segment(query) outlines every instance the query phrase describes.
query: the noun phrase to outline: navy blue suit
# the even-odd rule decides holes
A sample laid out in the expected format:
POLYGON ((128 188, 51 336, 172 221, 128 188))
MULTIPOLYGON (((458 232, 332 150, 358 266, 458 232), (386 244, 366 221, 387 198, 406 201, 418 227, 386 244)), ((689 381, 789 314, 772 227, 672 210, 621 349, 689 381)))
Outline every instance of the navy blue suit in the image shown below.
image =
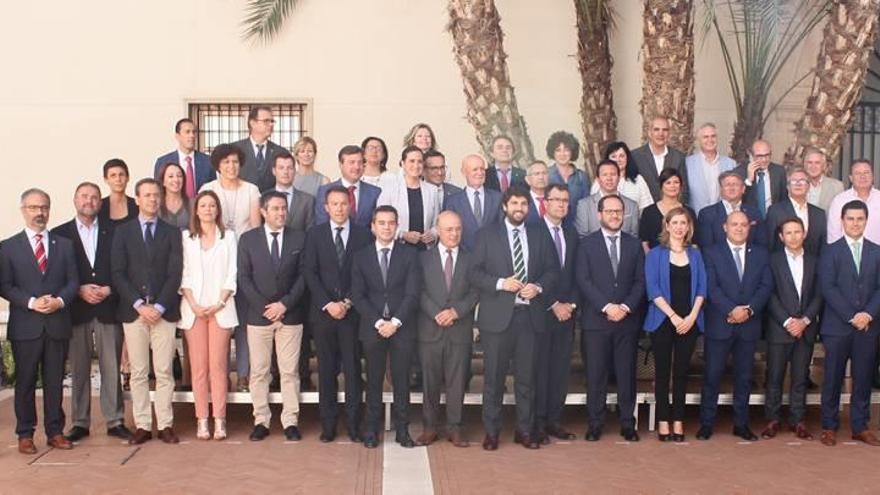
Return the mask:
MULTIPOLYGON (((204 153, 198 151, 194 151, 194 165, 193 163, 195 178, 195 191, 198 192, 205 183, 212 181, 216 179, 216 172, 213 168, 210 161, 210 157, 204 153)), ((154 167, 154 179, 161 181, 159 175, 164 165, 168 163, 178 163, 186 173, 186 163, 180 163, 178 151, 174 150, 157 158, 154 167)), ((186 190, 184 185, 184 192, 186 190)))
MULTIPOLYGON (((727 213, 723 203, 720 201, 702 209, 698 214, 695 236, 697 244, 702 250, 718 243, 725 243, 726 237, 723 227, 726 221, 727 213)), ((748 242, 763 246, 767 246, 766 232, 760 214, 754 206, 742 203, 740 208, 747 216, 751 224, 748 242)))
POLYGON ((525 221, 527 225, 537 225, 539 226, 546 225, 543 218, 540 213, 540 206, 539 202, 536 202, 533 197, 529 193, 529 206, 528 213, 527 217, 525 221))
POLYGON ((869 419, 871 387, 880 330, 880 247, 864 238, 862 247, 860 268, 857 272, 853 256, 847 238, 843 237, 825 248, 820 259, 818 278, 825 304, 820 330, 825 349, 825 372, 822 390, 822 429, 835 430, 839 428, 839 401, 847 360, 851 360, 851 374, 853 382, 850 416, 852 433, 857 434, 865 430, 869 419), (858 312, 866 312, 874 318, 866 331, 858 331, 849 322, 858 312))
MULTIPOLYGON (((359 193, 356 193, 357 197, 356 214, 351 216, 352 223, 360 226, 369 227, 371 223, 373 211, 375 210, 377 201, 381 192, 380 188, 364 182, 360 181, 358 185, 359 193)), ((320 186, 317 192, 315 204, 314 221, 315 225, 329 222, 329 216, 324 208, 326 191, 331 187, 338 186, 342 186, 341 180, 337 180, 320 186)))
POLYGON ((705 348, 706 369, 702 391, 701 410, 701 426, 712 428, 715 419, 720 382, 729 354, 733 354, 735 374, 734 387, 734 404, 735 426, 745 428, 748 424, 748 405, 756 344, 761 335, 762 315, 774 287, 768 252, 764 247, 747 243, 742 253, 745 265, 741 282, 731 250, 726 240, 703 250, 707 274, 707 305, 705 311, 705 348), (753 313, 745 322, 738 324, 727 323, 727 315, 737 306, 748 305, 753 313))
POLYGON ((500 221, 502 217, 501 201, 502 197, 500 192, 484 187, 483 210, 483 220, 482 225, 478 224, 473 212, 472 205, 466 189, 445 198, 442 210, 448 210, 456 212, 461 218, 462 224, 462 230, 461 245, 467 250, 473 252, 476 243, 477 231, 483 226, 500 221))

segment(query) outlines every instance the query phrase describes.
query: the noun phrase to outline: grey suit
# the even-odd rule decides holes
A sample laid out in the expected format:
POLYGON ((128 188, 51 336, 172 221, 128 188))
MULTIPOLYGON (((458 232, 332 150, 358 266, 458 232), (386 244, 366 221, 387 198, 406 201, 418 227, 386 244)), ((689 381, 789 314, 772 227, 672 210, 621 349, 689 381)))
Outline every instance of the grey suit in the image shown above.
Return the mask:
MULTIPOLYGON (((632 150, 632 156, 638 167, 639 172, 645 180, 650 190, 653 200, 658 201, 661 197, 661 193, 659 180, 659 176, 649 143, 632 150)), ((664 169, 670 168, 677 169, 682 178, 682 195, 681 200, 683 204, 688 204, 689 198, 688 172, 685 162, 685 155, 680 151, 674 148, 667 146, 667 154, 664 160, 664 169)))
POLYGON ((833 199, 839 194, 844 191, 844 186, 842 182, 835 178, 826 176, 822 180, 818 199, 811 203, 827 212, 833 199))
MULTIPOLYGON (((598 216, 598 204, 602 197, 601 191, 578 201, 575 226, 579 236, 583 237, 600 229, 600 224, 598 216)), ((640 210, 636 202, 622 195, 619 197, 623 200, 625 209, 622 230, 636 237, 639 237, 639 216, 640 210)))
POLYGON ((295 231, 306 232, 314 223, 315 197, 301 190, 294 188, 292 203, 289 206, 286 226, 295 231))
POLYGON ((273 188, 275 184, 275 180, 272 174, 272 169, 275 158, 284 148, 268 139, 265 143, 266 147, 264 150, 265 157, 261 165, 258 162, 253 145, 249 137, 232 144, 243 152, 245 157, 244 163, 241 164, 240 174, 240 178, 257 186, 261 193, 273 188))
POLYGON ((472 256, 459 247, 453 271, 451 290, 446 286, 440 250, 447 249, 439 243, 438 246, 420 254, 420 263, 423 283, 418 320, 418 347, 423 376, 424 399, 423 414, 425 429, 436 431, 440 421, 440 393, 444 383, 446 387, 446 412, 448 433, 462 428, 462 409, 472 349, 474 320, 474 311, 477 301, 477 292, 467 279, 472 265, 472 256), (460 318, 451 326, 442 329, 433 319, 440 311, 453 307, 460 318))

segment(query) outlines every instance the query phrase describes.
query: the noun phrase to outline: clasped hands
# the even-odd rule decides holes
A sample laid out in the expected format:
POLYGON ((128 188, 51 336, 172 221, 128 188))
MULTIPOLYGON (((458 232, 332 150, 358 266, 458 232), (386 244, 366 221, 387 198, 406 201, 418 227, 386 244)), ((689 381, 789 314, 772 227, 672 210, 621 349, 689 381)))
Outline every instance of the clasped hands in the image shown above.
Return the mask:
POLYGON ((63 303, 61 299, 48 294, 35 298, 31 309, 42 314, 51 314, 57 311, 63 307, 63 303))
POLYGON ((751 312, 746 305, 740 305, 731 310, 726 319, 727 323, 732 324, 739 324, 743 323, 748 320, 751 316, 751 312))
POLYGON ((536 284, 530 283, 524 283, 513 276, 511 276, 503 280, 502 285, 502 289, 505 291, 515 293, 521 298, 525 300, 530 300, 540 294, 540 289, 536 284))
POLYGON ((873 318, 866 312, 859 312, 849 321, 857 330, 862 331, 867 331, 873 318))

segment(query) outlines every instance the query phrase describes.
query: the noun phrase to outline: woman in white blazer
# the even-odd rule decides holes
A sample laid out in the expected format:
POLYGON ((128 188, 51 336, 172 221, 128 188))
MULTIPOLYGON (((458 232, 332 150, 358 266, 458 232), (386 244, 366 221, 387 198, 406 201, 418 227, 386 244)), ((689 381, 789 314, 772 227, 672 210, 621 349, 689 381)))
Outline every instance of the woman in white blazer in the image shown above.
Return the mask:
POLYGON ((387 174, 381 183, 382 191, 376 205, 391 205, 398 211, 398 238, 409 244, 422 248, 433 243, 436 239, 436 220, 441 208, 438 187, 421 180, 424 163, 423 152, 415 146, 409 146, 403 150, 400 163, 401 171, 397 174, 387 174))
POLYGON ((202 190, 195 198, 189 230, 183 231, 183 272, 180 291, 182 295, 180 328, 185 329, 185 336, 188 344, 197 422, 197 438, 206 440, 211 438, 208 422, 209 402, 213 403, 214 430, 213 439, 218 440, 226 439, 226 397, 228 389, 228 359, 232 330, 239 324, 233 296, 236 291, 237 263, 237 245, 234 232, 224 228, 220 201, 215 192, 202 190))

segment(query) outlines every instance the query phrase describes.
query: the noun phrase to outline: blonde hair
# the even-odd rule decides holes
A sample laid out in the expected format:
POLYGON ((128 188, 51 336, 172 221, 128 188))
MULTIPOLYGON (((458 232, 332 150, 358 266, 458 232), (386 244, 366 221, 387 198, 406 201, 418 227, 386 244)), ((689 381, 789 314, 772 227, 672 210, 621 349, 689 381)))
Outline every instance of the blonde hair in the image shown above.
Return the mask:
POLYGON ((677 216, 682 215, 686 217, 688 221, 688 230, 683 240, 684 247, 691 246, 694 233, 694 220, 688 210, 685 207, 681 206, 672 209, 664 216, 661 233, 659 237, 659 243, 667 248, 670 247, 670 235, 667 227, 673 218, 677 216))
POLYGON ((304 136, 295 143, 293 147, 293 153, 294 159, 297 165, 299 165, 297 156, 299 153, 305 146, 310 145, 316 155, 318 151, 316 141, 312 138, 308 136, 304 136))

